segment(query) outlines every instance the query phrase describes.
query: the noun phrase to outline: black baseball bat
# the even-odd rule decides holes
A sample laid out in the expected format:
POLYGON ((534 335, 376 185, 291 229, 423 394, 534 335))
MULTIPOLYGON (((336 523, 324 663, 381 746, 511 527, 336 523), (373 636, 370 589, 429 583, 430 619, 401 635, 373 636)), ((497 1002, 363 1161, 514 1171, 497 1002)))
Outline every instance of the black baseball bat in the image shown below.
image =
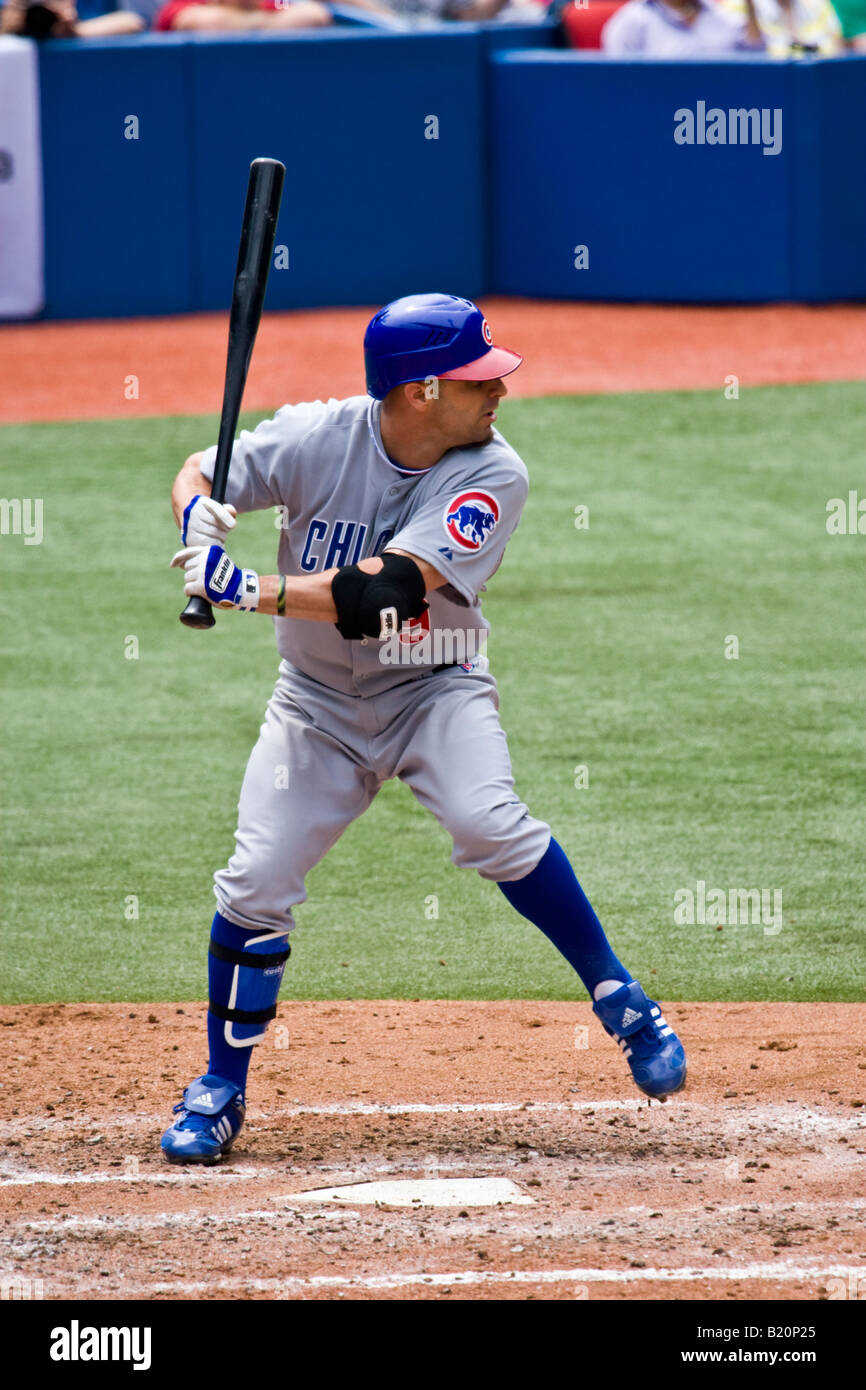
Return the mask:
MULTIPOLYGON (((278 160, 258 157, 251 163, 231 305, 224 391, 211 495, 218 502, 224 501, 236 428, 251 357, 261 317, 285 175, 285 166, 278 160)), ((188 627, 202 629, 213 627, 215 621, 211 604, 201 597, 192 596, 180 616, 180 621, 188 627)))

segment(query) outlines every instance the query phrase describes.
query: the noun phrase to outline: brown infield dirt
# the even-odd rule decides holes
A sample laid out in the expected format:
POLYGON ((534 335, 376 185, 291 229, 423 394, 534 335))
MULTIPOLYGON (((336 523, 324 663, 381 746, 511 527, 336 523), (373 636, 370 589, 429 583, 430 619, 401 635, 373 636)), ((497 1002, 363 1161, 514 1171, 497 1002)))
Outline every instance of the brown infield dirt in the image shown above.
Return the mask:
POLYGON ((284 1002, 267 1041, 256 1050, 247 1122, 230 1156, 215 1168, 172 1167, 159 1154, 159 1138, 181 1086, 204 1066, 204 1005, 46 1005, 0 1009, 6 1058, 2 1105, 6 1148, 2 1163, 3 1277, 41 1280, 43 1297, 76 1299, 821 1299, 866 1296, 863 1177, 866 1146, 866 1004, 678 1004, 665 1011, 687 1045, 691 1068, 687 1088, 664 1104, 647 1102, 633 1086, 626 1065, 584 1002, 284 1002), (533 1204, 410 1209, 290 1200, 299 1192, 373 1180, 508 1177, 533 1204))
MULTIPOLYGON (((1 1296, 88 1299, 837 1299, 866 1297, 863 1177, 866 1152, 866 1004, 690 1003, 667 1008, 691 1059, 687 1090, 662 1105, 642 1098, 586 1003, 394 1001, 286 1002, 254 1060, 248 1120, 230 1157, 214 1168, 169 1167, 157 1147, 182 1086, 204 1066, 204 1004, 50 1004, 0 1009, 5 1061, 0 1104, 6 1140, 0 1166, 1 1296), (507 1177, 532 1204, 418 1209, 290 1201, 298 1192, 372 1180, 507 1177)), ((722 388, 731 373, 748 385, 866 378, 866 306, 695 308, 484 300, 497 339, 524 352, 527 363, 508 385, 515 395, 666 389, 722 388)), ((219 411, 225 355, 225 315, 0 327, 4 382, 0 420, 17 422, 219 411), (137 377, 138 397, 124 394, 128 376, 137 377)), ((281 402, 362 392, 360 342, 369 309, 266 315, 259 337, 244 406, 269 410, 281 402)))

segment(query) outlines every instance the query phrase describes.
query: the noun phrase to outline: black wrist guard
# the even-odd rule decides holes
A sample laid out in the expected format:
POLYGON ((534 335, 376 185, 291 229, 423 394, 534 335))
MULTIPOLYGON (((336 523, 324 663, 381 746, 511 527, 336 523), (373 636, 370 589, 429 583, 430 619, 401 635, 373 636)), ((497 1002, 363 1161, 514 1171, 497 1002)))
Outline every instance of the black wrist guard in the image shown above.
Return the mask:
POLYGON ((331 590, 337 612, 336 628, 345 639, 357 640, 365 636, 379 638, 381 629, 380 611, 384 608, 394 607, 400 624, 410 618, 418 618, 425 608, 425 584, 420 570, 413 559, 391 553, 382 555, 383 569, 376 574, 369 574, 354 564, 340 568, 331 583, 331 590))

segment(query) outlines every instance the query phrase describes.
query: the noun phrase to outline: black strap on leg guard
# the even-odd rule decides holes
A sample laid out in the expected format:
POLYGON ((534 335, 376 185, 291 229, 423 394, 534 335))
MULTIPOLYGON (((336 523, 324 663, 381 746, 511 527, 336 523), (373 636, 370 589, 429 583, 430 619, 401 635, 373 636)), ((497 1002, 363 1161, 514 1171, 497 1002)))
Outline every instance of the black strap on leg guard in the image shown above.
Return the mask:
POLYGON ((426 607, 424 579, 417 564, 409 557, 386 552, 383 556, 383 569, 376 574, 368 574, 356 565, 342 566, 332 580, 331 590, 337 612, 337 629, 346 640, 358 640, 365 636, 379 638, 381 626, 381 609, 392 607, 396 610, 400 624, 410 618, 418 618, 426 607))
POLYGON ((287 943, 286 949, 279 952, 268 954, 234 950, 211 941, 209 945, 209 954, 227 963, 257 969, 268 969, 284 963, 289 957, 291 953, 291 946, 287 943))
POLYGON ((256 1024, 269 1022, 276 1016, 277 1010, 276 1004, 266 1009, 255 1011, 226 1008, 209 999, 208 1009, 214 1016, 224 1021, 242 1024, 256 1024))

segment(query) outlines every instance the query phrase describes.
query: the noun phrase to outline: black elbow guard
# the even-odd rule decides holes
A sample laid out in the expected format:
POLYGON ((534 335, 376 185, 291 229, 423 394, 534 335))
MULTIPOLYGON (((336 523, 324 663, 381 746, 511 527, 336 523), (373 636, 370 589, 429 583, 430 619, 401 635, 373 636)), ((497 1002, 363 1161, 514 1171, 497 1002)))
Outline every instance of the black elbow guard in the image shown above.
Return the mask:
POLYGON ((336 628, 345 639, 356 640, 366 636, 379 638, 381 627, 381 609, 395 608, 400 626, 406 619, 419 617, 425 607, 425 584, 420 570, 413 559, 391 553, 382 555, 383 567, 377 574, 369 574, 354 564, 340 568, 332 580, 331 590, 337 612, 336 628))

